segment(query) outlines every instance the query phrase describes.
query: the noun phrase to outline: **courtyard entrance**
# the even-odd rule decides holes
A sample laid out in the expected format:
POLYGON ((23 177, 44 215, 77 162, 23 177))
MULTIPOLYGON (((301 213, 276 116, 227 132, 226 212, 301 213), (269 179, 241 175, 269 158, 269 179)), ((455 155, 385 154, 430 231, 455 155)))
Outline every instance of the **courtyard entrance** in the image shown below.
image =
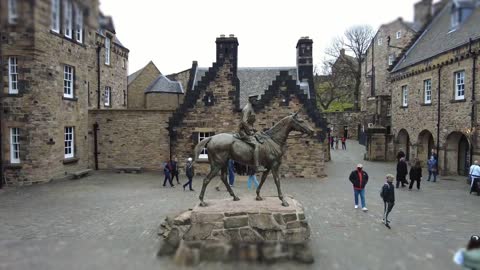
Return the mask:
POLYGON ((468 174, 468 169, 470 165, 470 147, 469 142, 467 138, 463 133, 459 132, 452 132, 447 138, 446 144, 445 159, 445 168, 447 174, 460 175, 464 176, 468 174))
POLYGON ((406 160, 409 160, 410 158, 410 140, 408 132, 404 129, 401 129, 398 134, 397 137, 397 151, 401 151, 400 150, 404 151, 404 152, 406 156, 406 160))
POLYGON ((424 130, 419 134, 417 148, 417 155, 418 159, 423 163, 421 164, 425 164, 426 160, 428 160, 433 148, 435 147, 433 136, 428 130, 424 130))

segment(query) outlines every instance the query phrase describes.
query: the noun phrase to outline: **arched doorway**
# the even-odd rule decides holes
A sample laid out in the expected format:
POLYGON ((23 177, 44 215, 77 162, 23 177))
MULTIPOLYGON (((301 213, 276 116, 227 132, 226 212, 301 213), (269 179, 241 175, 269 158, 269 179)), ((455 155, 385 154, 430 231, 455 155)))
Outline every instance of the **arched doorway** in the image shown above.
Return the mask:
POLYGON ((428 160, 433 148, 435 147, 434 140, 433 136, 430 131, 426 130, 424 130, 419 134, 418 138, 417 151, 417 156, 420 161, 421 161, 423 165, 425 161, 428 160))
POLYGON ((410 139, 408 133, 405 129, 401 129, 398 134, 397 137, 398 144, 397 145, 397 151, 398 151, 402 150, 405 154, 406 155, 406 159, 409 160, 410 156, 410 139))
POLYGON ((453 132, 448 135, 446 143, 445 164, 446 170, 448 174, 461 175, 468 175, 468 168, 470 164, 470 146, 469 142, 467 138, 463 133, 459 132, 453 132))

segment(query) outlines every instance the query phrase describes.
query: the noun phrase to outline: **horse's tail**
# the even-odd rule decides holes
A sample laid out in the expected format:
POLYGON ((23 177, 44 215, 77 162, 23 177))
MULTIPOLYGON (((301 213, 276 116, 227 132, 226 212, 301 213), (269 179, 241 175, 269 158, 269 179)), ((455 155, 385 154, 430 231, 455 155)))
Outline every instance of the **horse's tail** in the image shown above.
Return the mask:
POLYGON ((206 147, 208 143, 211 139, 213 137, 208 137, 199 142, 195 147, 194 152, 193 162, 195 162, 198 157, 199 156, 201 151, 206 147))

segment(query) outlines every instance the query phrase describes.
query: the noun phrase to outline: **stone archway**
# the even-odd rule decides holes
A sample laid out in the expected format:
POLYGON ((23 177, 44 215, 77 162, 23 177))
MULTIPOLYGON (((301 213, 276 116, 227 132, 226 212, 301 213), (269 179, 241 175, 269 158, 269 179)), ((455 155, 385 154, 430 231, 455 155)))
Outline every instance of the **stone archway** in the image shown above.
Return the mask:
POLYGON ((406 158, 408 161, 410 158, 410 147, 411 145, 409 136, 408 132, 404 129, 401 129, 398 134, 397 137, 397 151, 402 150, 405 152, 406 158))
POLYGON ((435 147, 434 140, 433 136, 431 132, 427 130, 423 130, 419 135, 418 137, 417 148, 417 157, 424 165, 427 160, 428 160, 430 155, 431 155, 432 151, 435 147))
POLYGON ((453 175, 467 175, 470 161, 470 156, 469 158, 470 150, 470 144, 467 138, 463 133, 459 132, 451 132, 447 137, 445 151, 445 173, 453 175))

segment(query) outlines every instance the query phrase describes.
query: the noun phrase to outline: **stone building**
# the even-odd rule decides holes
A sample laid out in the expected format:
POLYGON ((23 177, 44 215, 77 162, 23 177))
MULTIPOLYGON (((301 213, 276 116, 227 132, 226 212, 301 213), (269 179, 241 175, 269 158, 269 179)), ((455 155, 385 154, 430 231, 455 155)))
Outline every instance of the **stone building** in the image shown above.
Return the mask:
MULTIPOLYGON (((192 66, 189 82, 183 104, 175 111, 169 122, 169 127, 173 154, 182 160, 192 155, 195 145, 206 137, 223 132, 237 131, 241 116, 240 111, 245 104, 249 95, 255 94, 260 96, 256 124, 257 129, 262 130, 270 128, 273 124, 292 112, 299 111, 301 116, 306 119, 317 130, 316 138, 297 139, 289 139, 287 152, 281 172, 285 176, 316 178, 325 176, 324 170, 325 154, 326 149, 324 143, 326 129, 325 122, 317 110, 315 102, 313 79, 312 50, 312 40, 304 37, 297 42, 297 66, 293 67, 263 68, 243 68, 237 66, 238 39, 232 35, 228 37, 217 37, 216 60, 213 66, 207 69, 192 66)), ((199 158, 200 166, 196 167, 200 173, 206 173, 208 169, 207 159, 209 154, 203 151, 199 158)))
POLYGON ((390 82, 391 78, 391 70, 399 60, 415 42, 422 33, 433 17, 442 8, 443 2, 433 4, 431 0, 421 0, 414 5, 414 22, 407 22, 400 18, 386 24, 381 25, 368 48, 366 58, 363 64, 362 72, 361 93, 361 108, 364 118, 362 123, 360 123, 358 128, 364 130, 366 134, 367 153, 366 158, 370 160, 394 160, 395 152, 395 139, 392 132, 392 99, 391 101, 392 90, 390 82))
POLYGON ((427 27, 423 33, 398 61, 390 75, 392 94, 392 133, 395 137, 395 143, 396 149, 403 148, 409 157, 425 161, 432 150, 438 153, 439 166, 441 174, 454 174, 465 175, 472 160, 480 158, 478 139, 479 114, 478 102, 480 95, 479 91, 480 87, 478 56, 480 49, 480 1, 457 1, 444 1, 445 4, 427 27))
POLYGON ((98 0, 80 1, 40 0, 36 1, 0 0, 0 94, 1 166, 1 180, 5 180, 10 184, 22 185, 48 181, 55 178, 59 178, 76 171, 89 168, 88 139, 91 135, 88 131, 88 108, 111 109, 126 107, 128 51, 117 39, 111 18, 101 15, 98 0))

